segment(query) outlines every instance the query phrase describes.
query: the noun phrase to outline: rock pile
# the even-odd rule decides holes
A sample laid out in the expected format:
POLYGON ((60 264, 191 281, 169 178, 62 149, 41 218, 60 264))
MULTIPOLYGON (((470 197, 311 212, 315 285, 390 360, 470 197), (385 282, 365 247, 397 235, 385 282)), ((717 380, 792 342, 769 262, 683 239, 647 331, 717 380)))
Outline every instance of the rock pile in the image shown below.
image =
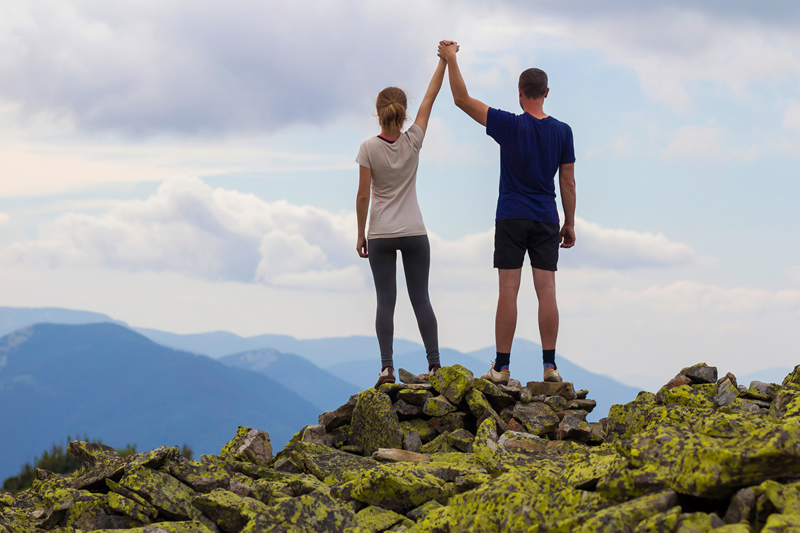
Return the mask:
POLYGON ((124 458, 104 445, 74 442, 68 448, 85 466, 67 477, 38 470, 33 488, 13 496, 0 492, 0 533, 104 531, 169 532, 369 532, 392 531, 441 532, 557 531, 703 532, 800 531, 800 364, 780 385, 755 382, 742 388, 731 373, 719 379, 715 368, 701 364, 685 369, 656 394, 642 392, 633 403, 613 406, 607 418, 595 425, 584 421, 594 404, 568 383, 497 386, 472 376, 463 366, 445 367, 428 379, 401 371, 401 382, 362 392, 337 410, 320 415, 318 425, 303 428, 274 458, 267 433, 243 427, 218 456, 203 456, 199 463, 180 457, 178 449, 166 447, 124 458))

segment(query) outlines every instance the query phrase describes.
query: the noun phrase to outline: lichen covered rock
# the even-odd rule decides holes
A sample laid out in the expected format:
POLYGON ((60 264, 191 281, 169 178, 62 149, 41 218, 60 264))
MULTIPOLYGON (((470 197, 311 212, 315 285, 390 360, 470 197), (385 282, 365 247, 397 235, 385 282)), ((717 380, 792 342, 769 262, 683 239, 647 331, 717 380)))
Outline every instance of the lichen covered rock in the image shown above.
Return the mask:
POLYGON ((403 440, 403 433, 397 415, 393 409, 391 399, 386 394, 370 389, 360 393, 353 413, 352 422, 351 439, 355 445, 360 446, 363 450, 364 455, 370 456, 380 448, 402 448, 403 440))
POLYGON ((0 492, 0 533, 110 531, 143 533, 186 532, 322 532, 413 531, 417 533, 529 531, 568 532, 688 532, 791 531, 800 527, 800 365, 780 385, 755 383, 738 389, 732 374, 715 381, 711 367, 695 364, 654 395, 642 392, 632 403, 614 406, 601 424, 584 421, 594 403, 570 384, 557 383, 497 386, 455 368, 443 368, 429 384, 425 376, 406 376, 407 384, 388 384, 359 394, 339 410, 320 416, 320 425, 303 427, 275 458, 265 451, 268 435, 242 427, 220 456, 204 455, 200 463, 180 457, 177 447, 165 447, 123 458, 108 447, 71 442, 70 451, 84 463, 80 471, 64 476, 39 470, 32 488, 15 495, 0 492), (433 401, 446 407, 445 412, 429 409, 437 417, 417 410, 433 401))
POLYGON ((457 405, 472 387, 473 376, 471 371, 460 365, 454 365, 440 368, 437 372, 431 374, 429 380, 434 389, 451 402, 452 404, 457 405))
POLYGON ((237 460, 252 463, 261 466, 267 465, 272 458, 272 449, 268 433, 255 429, 244 427, 239 427, 236 436, 231 441, 224 445, 220 454, 223 457, 231 457, 237 460))

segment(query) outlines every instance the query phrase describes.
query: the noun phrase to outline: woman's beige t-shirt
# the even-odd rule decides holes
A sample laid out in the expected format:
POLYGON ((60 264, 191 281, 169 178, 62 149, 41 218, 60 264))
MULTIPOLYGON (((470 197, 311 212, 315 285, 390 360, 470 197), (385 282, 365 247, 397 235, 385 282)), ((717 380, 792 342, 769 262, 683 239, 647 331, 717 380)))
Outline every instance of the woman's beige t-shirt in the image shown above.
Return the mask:
POLYGON ((392 143, 377 137, 372 137, 361 144, 356 161, 359 165, 372 169, 372 179, 371 211, 367 238, 382 238, 427 235, 417 200, 415 184, 420 150, 424 136, 423 130, 418 125, 413 125, 392 143))

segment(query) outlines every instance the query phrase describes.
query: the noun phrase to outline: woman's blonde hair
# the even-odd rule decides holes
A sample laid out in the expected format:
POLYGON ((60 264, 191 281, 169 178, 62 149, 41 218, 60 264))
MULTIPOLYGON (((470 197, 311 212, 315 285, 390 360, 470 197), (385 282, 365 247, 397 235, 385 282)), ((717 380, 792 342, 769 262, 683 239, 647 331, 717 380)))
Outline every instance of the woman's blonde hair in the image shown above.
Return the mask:
POLYGON ((406 114, 407 106, 407 99, 404 91, 396 87, 387 87, 380 92, 376 100, 376 107, 380 125, 385 129, 391 131, 400 130, 407 118, 406 114))

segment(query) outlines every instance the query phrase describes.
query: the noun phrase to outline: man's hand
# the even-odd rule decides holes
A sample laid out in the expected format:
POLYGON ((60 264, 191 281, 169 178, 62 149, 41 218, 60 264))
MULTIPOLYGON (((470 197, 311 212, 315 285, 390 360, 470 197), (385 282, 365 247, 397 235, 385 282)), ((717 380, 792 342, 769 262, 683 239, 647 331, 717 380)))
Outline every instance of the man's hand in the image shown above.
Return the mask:
POLYGON ((560 235, 560 248, 570 248, 574 246, 576 238, 574 228, 574 226, 565 225, 561 228, 560 235))
POLYGON ((368 258, 367 239, 363 236, 359 236, 357 242, 357 246, 356 248, 360 257, 364 258, 368 258))
POLYGON ((457 43, 453 41, 440 41, 437 53, 438 57, 439 57, 447 61, 455 56, 459 49, 459 47, 457 43))

